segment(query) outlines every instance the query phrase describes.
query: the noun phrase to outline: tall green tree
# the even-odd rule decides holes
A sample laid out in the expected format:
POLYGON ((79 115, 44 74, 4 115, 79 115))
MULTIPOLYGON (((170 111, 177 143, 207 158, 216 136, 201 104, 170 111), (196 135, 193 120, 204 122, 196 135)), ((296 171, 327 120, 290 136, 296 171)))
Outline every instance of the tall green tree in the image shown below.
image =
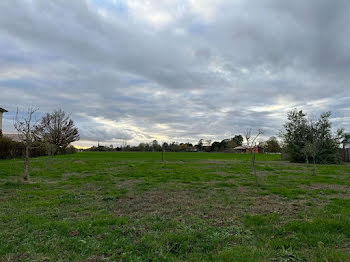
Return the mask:
POLYGON ((315 120, 307 118, 305 112, 294 110, 288 113, 288 120, 284 125, 284 130, 281 134, 285 146, 285 150, 289 155, 290 160, 293 162, 309 162, 309 158, 312 158, 313 162, 318 163, 339 163, 341 160, 338 150, 340 143, 340 137, 343 131, 338 130, 337 134, 332 134, 332 126, 330 120, 331 112, 326 112, 321 114, 319 119, 315 120))

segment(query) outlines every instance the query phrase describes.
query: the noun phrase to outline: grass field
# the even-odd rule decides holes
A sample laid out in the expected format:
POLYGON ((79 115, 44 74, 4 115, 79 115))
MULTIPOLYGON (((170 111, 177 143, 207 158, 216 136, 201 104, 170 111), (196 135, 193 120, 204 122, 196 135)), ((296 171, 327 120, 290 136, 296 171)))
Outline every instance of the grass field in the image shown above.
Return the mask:
POLYGON ((161 153, 92 153, 36 158, 32 160, 31 184, 20 183, 23 165, 20 159, 0 161, 0 261, 298 261, 350 261, 350 164, 317 166, 317 174, 313 175, 311 166, 280 161, 280 155, 258 155, 257 167, 260 185, 255 185, 250 166, 249 155, 212 153, 166 153, 166 162, 161 162, 161 153))

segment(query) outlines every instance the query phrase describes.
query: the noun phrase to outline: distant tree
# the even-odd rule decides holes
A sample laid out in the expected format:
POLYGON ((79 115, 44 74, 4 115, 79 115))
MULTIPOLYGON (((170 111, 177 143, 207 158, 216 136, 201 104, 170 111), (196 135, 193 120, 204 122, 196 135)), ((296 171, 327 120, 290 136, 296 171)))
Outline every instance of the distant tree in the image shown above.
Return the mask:
POLYGON ((170 145, 169 143, 169 150, 173 152, 178 152, 179 150, 179 146, 177 142, 173 141, 170 145))
POLYGON ((198 141, 197 148, 200 152, 201 151, 203 150, 203 139, 201 139, 198 141))
POLYGON ((140 143, 138 146, 137 151, 141 151, 142 152, 147 151, 145 150, 146 148, 146 144, 144 143, 140 143))
POLYGON ((268 140, 263 143, 263 145, 265 152, 272 153, 277 153, 281 152, 281 147, 276 137, 273 136, 268 139, 268 140))
POLYGON ((23 178, 25 182, 29 182, 30 178, 29 176, 30 168, 30 149, 34 142, 37 135, 36 134, 36 123, 35 123, 33 118, 34 114, 38 109, 38 108, 29 107, 27 113, 27 115, 20 119, 19 114, 17 108, 16 119, 15 117, 14 127, 17 131, 20 139, 23 143, 25 147, 24 164, 25 167, 24 172, 24 176, 23 178))
POLYGON ((122 144, 121 145, 122 151, 126 151, 127 145, 127 139, 125 135, 122 140, 122 144))
POLYGON ((255 179, 256 184, 258 184, 255 161, 256 160, 255 151, 254 149, 257 145, 257 140, 260 135, 264 133, 263 132, 261 129, 258 130, 256 135, 254 136, 252 136, 252 130, 251 128, 247 128, 245 132, 245 137, 247 145, 247 147, 251 155, 252 166, 253 172, 255 179))
POLYGON ((343 143, 343 148, 345 148, 345 143, 343 142, 347 141, 349 142, 350 140, 350 131, 349 133, 345 133, 343 129, 342 130, 338 130, 339 140, 339 142, 340 140, 342 144, 343 143))
POLYGON ((163 151, 167 151, 169 146, 169 144, 165 142, 162 144, 162 147, 163 151))
POLYGON ((204 142, 206 142, 206 146, 210 147, 212 141, 213 140, 209 139, 204 142))
POLYGON ((236 135, 232 138, 233 146, 233 147, 242 146, 243 140, 244 140, 242 135, 236 135))
POLYGON ((230 147, 230 141, 232 140, 228 139, 223 139, 220 143, 220 151, 224 151, 230 147))
POLYGON ((161 150, 161 146, 159 144, 157 140, 153 140, 151 144, 152 148, 152 151, 160 151, 161 150))
POLYGON ((220 150, 220 144, 221 146, 220 142, 215 141, 215 142, 212 143, 210 149, 211 152, 218 151, 220 150))
POLYGON ((74 122, 63 110, 59 109, 51 113, 47 113, 42 119, 40 124, 36 126, 36 130, 35 131, 38 138, 47 142, 52 145, 56 145, 58 149, 59 148, 65 149, 69 144, 78 140, 79 140, 79 133, 77 128, 75 127, 74 122))

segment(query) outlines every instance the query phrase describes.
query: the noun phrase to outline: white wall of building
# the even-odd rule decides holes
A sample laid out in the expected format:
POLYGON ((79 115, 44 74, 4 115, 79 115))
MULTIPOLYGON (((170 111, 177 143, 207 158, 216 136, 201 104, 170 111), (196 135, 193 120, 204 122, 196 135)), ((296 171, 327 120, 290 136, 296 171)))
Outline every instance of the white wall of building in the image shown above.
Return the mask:
POLYGON ((2 117, 3 113, 1 111, 0 113, 0 130, 2 130, 2 117))

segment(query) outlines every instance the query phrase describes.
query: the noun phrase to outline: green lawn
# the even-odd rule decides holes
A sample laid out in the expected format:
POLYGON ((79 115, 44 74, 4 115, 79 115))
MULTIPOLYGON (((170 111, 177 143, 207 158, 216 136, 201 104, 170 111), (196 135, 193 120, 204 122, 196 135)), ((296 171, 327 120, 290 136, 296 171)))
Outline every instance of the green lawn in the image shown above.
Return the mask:
POLYGON ((317 166, 317 175, 312 175, 312 167, 304 164, 291 164, 280 160, 280 155, 257 155, 259 185, 255 185, 249 160, 249 155, 216 153, 165 153, 166 161, 162 162, 160 153, 90 153, 32 159, 31 184, 20 183, 23 165, 19 159, 0 161, 0 261, 298 261, 350 261, 350 164, 317 166))

